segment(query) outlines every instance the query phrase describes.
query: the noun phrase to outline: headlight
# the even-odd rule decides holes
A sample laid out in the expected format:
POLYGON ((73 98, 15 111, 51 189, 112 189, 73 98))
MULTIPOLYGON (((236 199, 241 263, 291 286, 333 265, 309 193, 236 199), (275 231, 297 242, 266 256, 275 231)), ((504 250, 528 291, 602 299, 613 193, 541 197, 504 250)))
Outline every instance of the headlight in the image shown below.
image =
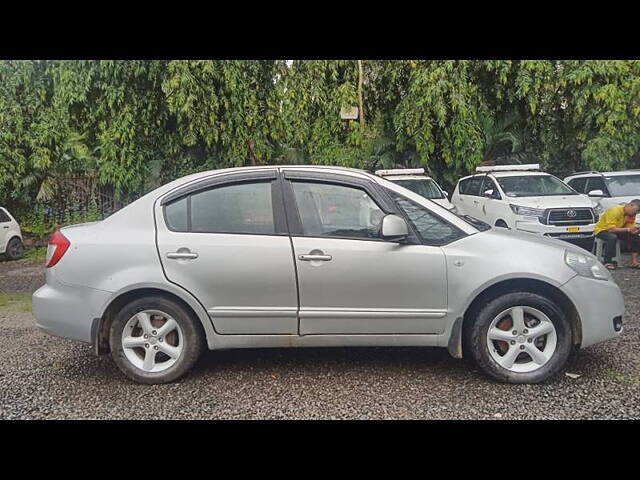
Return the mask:
POLYGON ((541 209, 526 207, 510 204, 511 209, 516 215, 529 216, 541 218, 544 216, 545 209, 541 209))
POLYGON ((596 215, 598 217, 602 215, 603 212, 604 214, 605 209, 602 205, 598 203, 593 208, 596 215))
POLYGON ((609 280, 610 278, 609 274, 605 268, 594 258, 571 250, 565 250, 565 263, 578 274, 585 277, 603 280, 609 280))

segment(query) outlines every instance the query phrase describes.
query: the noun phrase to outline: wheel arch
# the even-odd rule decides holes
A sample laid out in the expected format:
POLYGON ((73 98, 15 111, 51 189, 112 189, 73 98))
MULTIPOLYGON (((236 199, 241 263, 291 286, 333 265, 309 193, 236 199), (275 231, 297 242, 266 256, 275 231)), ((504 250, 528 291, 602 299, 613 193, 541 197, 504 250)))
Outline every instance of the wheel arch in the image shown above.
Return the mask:
POLYGON ((139 286, 120 293, 116 295, 108 301, 101 317, 94 319, 94 324, 92 327, 92 340, 94 348, 96 354, 100 355, 105 354, 110 352, 109 338, 109 331, 116 314, 119 310, 132 301, 149 296, 160 296, 173 301, 184 307, 187 312, 201 325, 207 343, 211 345, 211 338, 214 334, 212 324, 208 316, 204 318, 191 303, 177 293, 168 290, 168 289, 156 286, 139 286))
POLYGON ((498 227, 498 226, 502 227, 502 225, 498 225, 501 223, 504 224, 504 228, 509 228, 508 224, 503 218, 499 218, 494 222, 494 226, 498 227))
POLYGON ((460 336, 460 347, 458 351, 462 353, 464 348, 464 342, 465 334, 473 323, 477 312, 488 302, 506 293, 517 291, 523 291, 535 293, 550 299, 554 301, 560 307, 567 317, 571 327, 573 344, 579 347, 582 341, 582 331, 580 318, 577 309, 569 297, 557 287, 549 283, 542 280, 529 278, 516 278, 503 280, 489 286, 478 293, 466 309, 463 315, 460 336))

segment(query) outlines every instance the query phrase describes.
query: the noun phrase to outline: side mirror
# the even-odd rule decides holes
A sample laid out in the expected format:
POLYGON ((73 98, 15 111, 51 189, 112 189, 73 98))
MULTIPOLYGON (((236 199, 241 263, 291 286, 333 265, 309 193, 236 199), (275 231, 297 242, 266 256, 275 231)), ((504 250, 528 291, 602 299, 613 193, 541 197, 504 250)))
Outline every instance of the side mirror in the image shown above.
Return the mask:
POLYGON ((406 239, 409 234, 407 225, 404 219, 397 215, 393 214, 389 214, 382 218, 381 227, 381 237, 385 240, 394 242, 398 242, 406 239))
POLYGON ((443 191, 443 193, 446 199, 447 198, 448 200, 449 196, 449 195, 447 191, 443 191))
POLYGON ((591 197, 602 197, 604 196, 604 192, 602 190, 598 189, 599 190, 593 190, 588 193, 588 196, 591 197))
POLYGON ((484 196, 488 198, 492 198, 494 193, 494 191, 493 189, 489 189, 489 190, 484 191, 484 196))

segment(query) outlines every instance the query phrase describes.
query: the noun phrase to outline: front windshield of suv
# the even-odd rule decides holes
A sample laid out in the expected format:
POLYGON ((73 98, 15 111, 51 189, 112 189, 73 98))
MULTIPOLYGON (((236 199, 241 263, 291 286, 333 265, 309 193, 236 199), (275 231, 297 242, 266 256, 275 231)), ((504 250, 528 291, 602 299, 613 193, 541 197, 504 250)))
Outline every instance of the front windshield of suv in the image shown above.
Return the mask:
POLYGON ((614 197, 631 196, 640 196, 640 174, 634 175, 625 175, 605 176, 605 181, 610 194, 614 197))
POLYGON ((416 193, 428 199, 443 199, 445 198, 442 192, 432 179, 424 178, 426 179, 410 179, 396 180, 393 182, 416 193))
POLYGON ((499 184, 506 195, 512 197, 524 197, 566 195, 577 195, 579 194, 559 179, 551 175, 525 175, 521 176, 513 176, 497 177, 499 184))

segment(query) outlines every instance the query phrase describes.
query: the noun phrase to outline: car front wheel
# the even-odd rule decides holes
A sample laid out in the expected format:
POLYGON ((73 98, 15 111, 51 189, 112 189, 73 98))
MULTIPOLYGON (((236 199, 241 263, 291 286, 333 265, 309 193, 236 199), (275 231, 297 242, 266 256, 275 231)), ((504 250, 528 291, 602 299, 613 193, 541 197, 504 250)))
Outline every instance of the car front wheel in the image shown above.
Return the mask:
POLYGON ((204 349, 204 337, 200 324, 179 304, 163 297, 145 297, 127 304, 115 317, 110 330, 110 342, 112 357, 117 365, 124 374, 135 381, 148 384, 156 384, 174 381, 185 375, 194 365, 204 349))
POLYGON ((474 359, 483 371, 496 379, 511 383, 538 383, 548 380, 559 372, 566 365, 572 350, 572 337, 571 328, 561 308, 554 302, 540 295, 527 292, 513 292, 501 296, 489 302, 481 308, 469 332, 470 351, 474 359))
POLYGON ((22 242, 18 237, 13 237, 8 243, 5 255, 8 260, 15 260, 19 259, 23 256, 24 252, 24 248, 22 242))

